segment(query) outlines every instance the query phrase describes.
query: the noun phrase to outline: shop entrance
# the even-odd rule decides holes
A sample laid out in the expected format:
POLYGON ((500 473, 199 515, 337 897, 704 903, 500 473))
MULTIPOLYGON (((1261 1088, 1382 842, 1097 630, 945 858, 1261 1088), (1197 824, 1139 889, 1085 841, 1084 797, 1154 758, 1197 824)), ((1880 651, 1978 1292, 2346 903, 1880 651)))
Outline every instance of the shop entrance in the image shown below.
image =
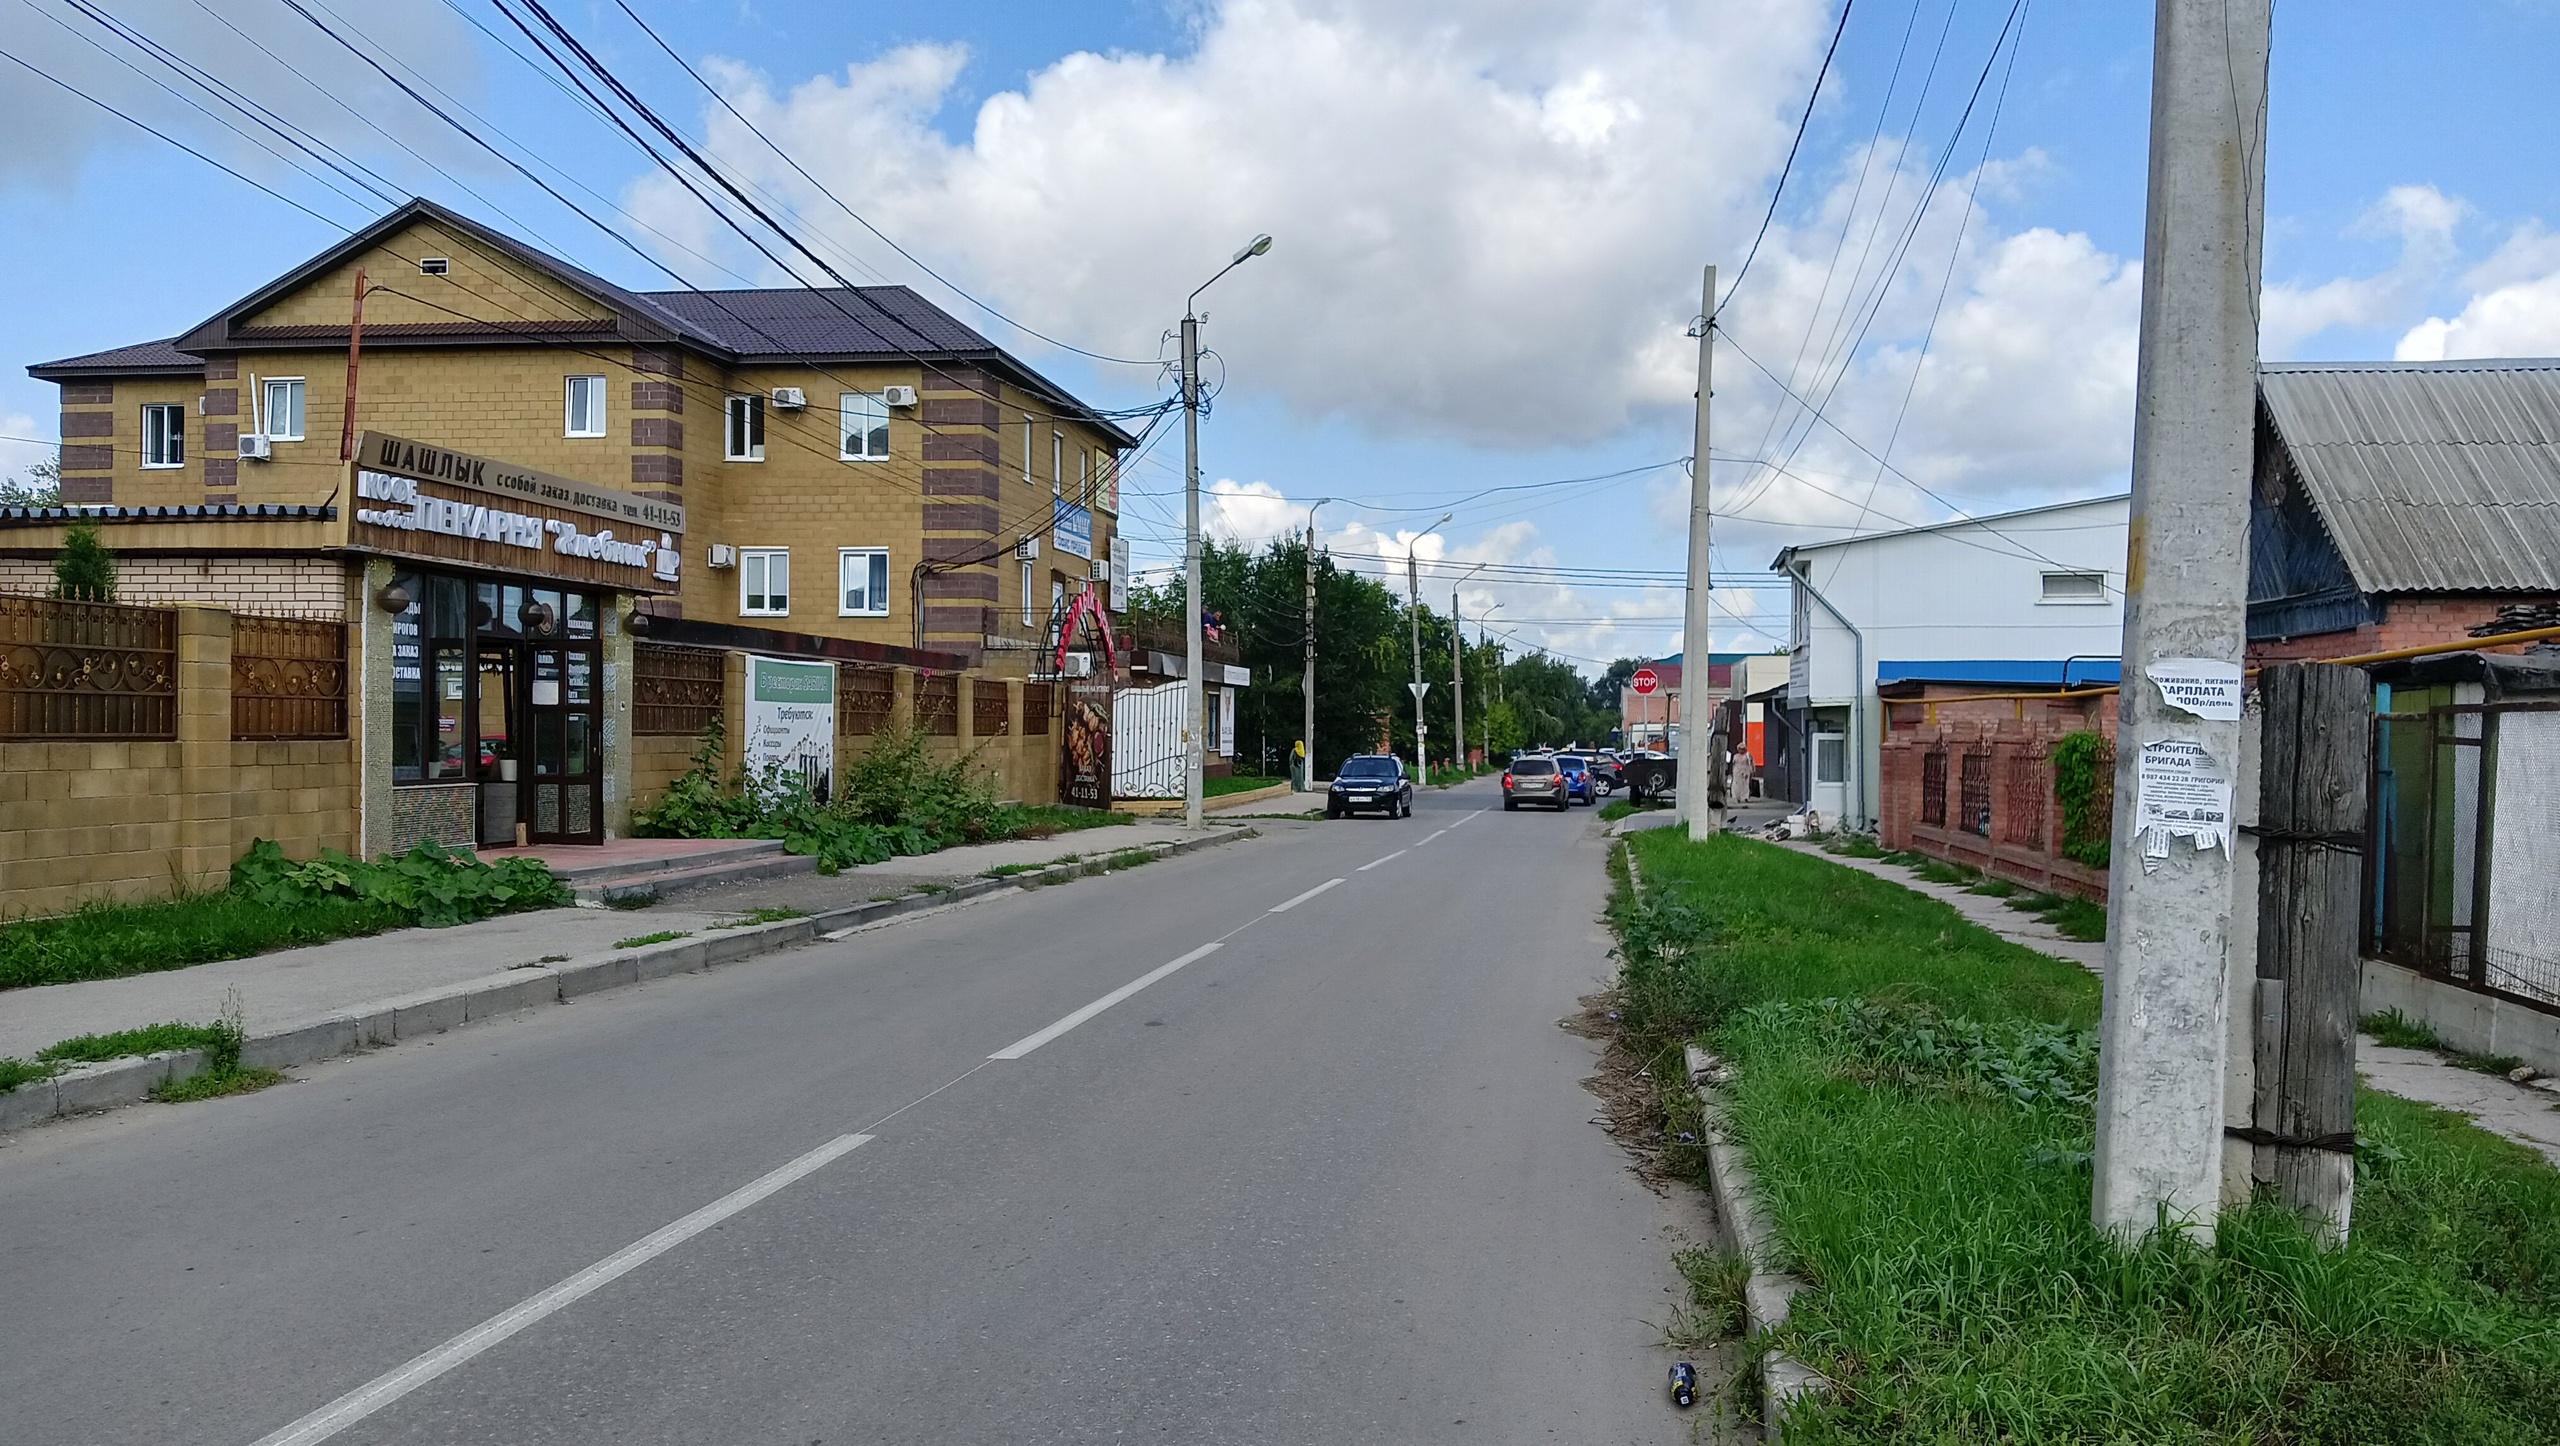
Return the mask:
POLYGON ((484 847, 530 844, 602 842, 602 707, 596 598, 577 592, 420 573, 398 579, 414 601, 395 623, 394 783, 467 784, 474 814, 470 838, 484 847))

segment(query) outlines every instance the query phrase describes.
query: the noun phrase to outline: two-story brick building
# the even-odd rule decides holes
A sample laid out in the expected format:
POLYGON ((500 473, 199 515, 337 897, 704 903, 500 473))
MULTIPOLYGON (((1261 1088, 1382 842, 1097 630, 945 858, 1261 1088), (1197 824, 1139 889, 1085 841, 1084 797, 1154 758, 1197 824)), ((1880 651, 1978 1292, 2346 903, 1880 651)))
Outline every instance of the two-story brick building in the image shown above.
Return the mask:
MULTIPOLYGON (((627 818, 631 637, 948 672, 981 667, 1021 675, 1054 616, 1088 585, 1115 601, 1117 471, 1131 434, 906 287, 633 292, 426 200, 413 200, 183 333, 29 367, 61 387, 62 502, 96 520, 124 564, 122 602, 192 604, 349 622, 364 788, 387 796, 367 842, 491 840, 494 811, 531 821, 534 839, 595 839, 627 818)), ((0 592, 40 592, 68 515, 0 517, 0 592)))

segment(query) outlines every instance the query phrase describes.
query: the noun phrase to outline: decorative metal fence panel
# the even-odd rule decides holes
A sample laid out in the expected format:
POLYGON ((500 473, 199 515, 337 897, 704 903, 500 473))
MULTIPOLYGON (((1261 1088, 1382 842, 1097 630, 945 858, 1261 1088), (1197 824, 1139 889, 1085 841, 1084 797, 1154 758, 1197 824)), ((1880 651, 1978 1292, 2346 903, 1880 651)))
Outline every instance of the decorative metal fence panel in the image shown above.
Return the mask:
POLYGON ((1990 836, 1992 823, 1991 756, 1987 751, 1971 751, 1962 756, 1959 774, 1959 828, 1986 838, 1990 836))
POLYGON ((2039 753, 2012 753, 2006 760, 2005 799, 2007 806, 2001 819, 2003 843, 2041 849, 2045 844, 2048 813, 2053 793, 2053 774, 2049 756, 2039 753))
POLYGON ((1007 685, 999 680, 981 678, 975 681, 972 690, 971 725, 972 737, 981 739, 1003 736, 1011 732, 1011 711, 1007 685))
POLYGON ((958 679, 956 675, 919 676, 915 692, 915 706, 918 726, 930 736, 958 736, 958 679))
POLYGON ((346 624, 337 621, 234 615, 232 649, 232 737, 236 740, 338 740, 347 737, 348 712, 346 624))
POLYGON ((722 718, 725 701, 726 655, 720 650, 650 642, 633 643, 633 728, 636 736, 699 736, 722 718))
POLYGON ((1054 706, 1052 685, 1045 683, 1027 683, 1023 690, 1023 731, 1026 736, 1046 736, 1050 731, 1050 722, 1054 706))
POLYGON ((1921 792, 1921 822, 1933 827, 1945 827, 1947 815, 1947 755, 1943 749, 1933 749, 1923 756, 1921 792))
POLYGON ((838 730, 843 736, 870 736, 886 730, 890 726, 894 709, 894 674, 888 670, 851 664, 840 664, 838 670, 838 730))
POLYGON ((16 740, 76 739, 171 740, 177 735, 176 613, 169 610, 29 597, 0 597, 0 738, 16 740))

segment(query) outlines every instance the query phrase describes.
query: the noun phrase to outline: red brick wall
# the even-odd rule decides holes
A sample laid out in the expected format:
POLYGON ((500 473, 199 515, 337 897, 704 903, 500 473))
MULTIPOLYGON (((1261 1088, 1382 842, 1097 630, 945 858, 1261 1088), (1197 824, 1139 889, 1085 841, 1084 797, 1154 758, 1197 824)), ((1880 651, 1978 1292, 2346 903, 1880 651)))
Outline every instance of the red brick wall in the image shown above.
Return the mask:
POLYGON ((1879 780, 1881 840, 1886 848, 1922 854, 1975 867, 1989 874, 2039 890, 2102 899, 2106 896, 2106 874, 2062 857, 2062 812, 2051 796, 2050 767, 2013 768, 2012 759, 2042 759, 2057 738, 2094 726, 2112 738, 2116 728, 2113 696, 2074 701, 2093 706, 2085 719, 2063 704, 2030 704, 2050 711, 2048 716, 1930 723, 1887 732, 1879 780), (1961 757, 1977 750, 1990 755, 1991 825, 1987 838, 1959 826, 1961 757), (1928 753, 1941 746, 1947 751, 1947 824, 1939 828, 1923 822, 1923 768, 1928 753), (2041 804, 2041 841, 2023 845, 2008 838, 2012 811, 2041 804), (2023 774, 2045 797, 2025 801, 2013 796, 2023 774))
POLYGON ((2303 636, 2276 642, 2250 642, 2246 659, 2252 664, 2344 657, 2417 646, 2466 641, 2474 628, 2492 622, 2502 607, 2531 600, 2511 595, 2396 595, 2385 599, 2383 621, 2349 631, 2303 636))

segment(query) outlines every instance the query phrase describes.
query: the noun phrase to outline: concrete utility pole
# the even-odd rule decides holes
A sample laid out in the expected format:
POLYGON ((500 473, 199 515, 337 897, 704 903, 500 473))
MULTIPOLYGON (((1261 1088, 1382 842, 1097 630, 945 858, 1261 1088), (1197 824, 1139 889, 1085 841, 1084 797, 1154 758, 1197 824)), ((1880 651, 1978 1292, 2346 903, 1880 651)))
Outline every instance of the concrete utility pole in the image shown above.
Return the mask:
POLYGON ((1187 828, 1203 827, 1205 746, 1203 670, 1203 617, 1198 434, 1199 405, 1198 321, 1188 305, 1180 327, 1181 383, 1185 413, 1186 459, 1186 532, 1184 561, 1186 636, 1186 664, 1182 739, 1185 752, 1184 818, 1187 828))
POLYGON ((1301 783, 1302 790, 1311 789, 1316 765, 1315 717, 1316 641, 1315 618, 1316 596, 1316 537, 1315 512, 1327 499, 1318 499, 1310 505, 1306 544, 1304 599, 1304 671, 1302 691, 1304 711, 1302 740, 1305 752, 1304 777, 1301 783))
MULTIPOLYGON (((1716 300, 1716 266, 1707 265, 1703 280, 1688 544, 1688 572, 1684 621, 1683 685, 1695 681, 1701 696, 1705 693, 1711 656, 1710 411, 1712 388, 1712 346, 1716 300)), ((1709 729, 1706 749, 1684 746, 1675 803, 1691 841, 1701 841, 1722 830, 1720 760, 1712 757, 1713 729, 1709 729)), ((1687 733, 1692 742, 1700 737, 1693 698, 1687 733)))
POLYGON ((1409 615, 1411 626, 1412 652, 1412 680, 1409 686, 1413 696, 1416 728, 1416 769, 1419 780, 1427 782, 1427 727, 1424 710, 1424 701, 1429 685, 1422 679, 1419 627, 1419 620, 1422 604, 1418 584, 1418 544, 1425 537, 1450 520, 1454 513, 1445 513, 1440 519, 1410 539, 1408 550, 1409 615))
POLYGON ((1186 532, 1184 561, 1186 632, 1185 719, 1182 736, 1186 755, 1184 809, 1186 827, 1202 827, 1206 728, 1205 714, 1201 556, 1198 427, 1200 408, 1197 296, 1230 270, 1271 250, 1272 238, 1265 233, 1239 250, 1223 268, 1189 295, 1180 329, 1182 394, 1185 412, 1186 460, 1186 532))
POLYGON ((2218 848, 2139 832, 2146 747, 2199 746, 2209 766, 2187 782, 2239 774, 2242 723, 2172 707, 2146 671, 2162 659, 2201 659, 2236 672, 2243 658, 2249 489, 2253 457, 2270 0, 2158 0, 2110 897, 2092 1212, 2097 1227, 2133 1239, 2166 1220, 2210 1242, 2220 1199, 2234 874, 2229 838, 2218 848))
POLYGON ((1452 761, 1460 767, 1464 766, 1463 688, 1463 665, 1464 655, 1462 619, 1460 614, 1458 588, 1453 584, 1452 593, 1453 652, 1453 716, 1452 761))

